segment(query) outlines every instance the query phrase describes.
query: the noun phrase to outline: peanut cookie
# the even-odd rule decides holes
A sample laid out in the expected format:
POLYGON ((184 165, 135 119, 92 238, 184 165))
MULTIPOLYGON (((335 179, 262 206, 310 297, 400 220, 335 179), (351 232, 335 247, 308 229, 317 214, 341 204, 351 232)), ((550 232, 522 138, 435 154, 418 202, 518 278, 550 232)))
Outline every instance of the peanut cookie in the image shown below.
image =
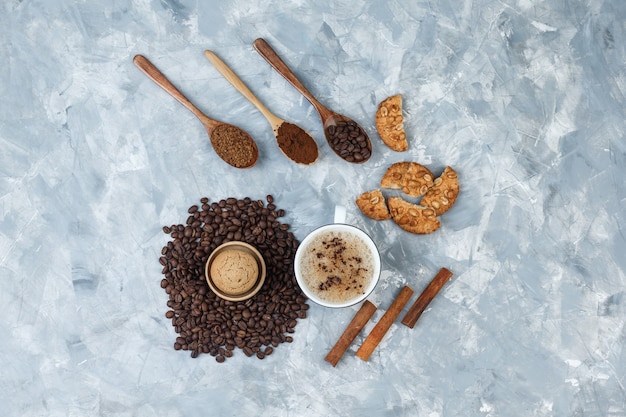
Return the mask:
POLYGON ((380 188, 395 189, 402 189, 404 182, 404 177, 408 171, 411 164, 410 162, 396 162, 389 167, 386 172, 383 176, 380 183, 380 188))
POLYGON ((440 177, 436 178, 433 183, 433 185, 424 196, 420 203, 421 205, 433 208, 438 216, 449 210, 455 202, 460 189, 457 174, 451 167, 447 166, 440 177))
POLYGON ((435 212, 432 208, 419 205, 412 204, 399 197, 392 197, 388 199, 388 204, 391 215, 395 223, 399 225, 404 230, 412 233, 421 234, 428 234, 435 231, 440 227, 440 223, 436 216, 435 212))
POLYGON ((402 104, 402 96, 399 94, 387 98, 380 103, 375 116, 376 128, 383 142, 391 149, 398 152, 406 151, 408 148, 408 143, 403 125, 402 104))
POLYGON ((373 190, 375 191, 363 192, 356 200, 356 204, 363 214, 374 220, 385 220, 391 218, 385 199, 380 190, 373 190))
POLYGON ((411 162, 407 172, 403 177, 402 191, 409 196, 421 196, 425 194, 433 184, 434 177, 431 171, 427 168, 415 162, 411 162))

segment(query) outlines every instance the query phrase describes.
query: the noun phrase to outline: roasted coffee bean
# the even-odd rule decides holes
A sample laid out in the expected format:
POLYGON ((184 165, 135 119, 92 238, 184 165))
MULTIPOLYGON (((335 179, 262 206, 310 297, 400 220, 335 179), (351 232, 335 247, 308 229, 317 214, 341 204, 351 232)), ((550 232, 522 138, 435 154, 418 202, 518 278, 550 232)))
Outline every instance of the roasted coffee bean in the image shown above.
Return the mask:
POLYGON ((267 205, 261 200, 229 198, 210 203, 208 198, 202 198, 199 205, 189 207, 186 223, 162 227, 163 231, 172 238, 162 249, 159 261, 163 267, 160 284, 168 296, 166 318, 170 319, 178 336, 174 344, 175 350, 188 350, 195 359, 201 353, 208 353, 221 363, 232 356, 236 348, 241 349, 246 356, 256 356, 261 359, 269 355, 283 342, 293 342, 293 337, 286 335, 294 333, 298 318, 306 318, 307 300, 295 282, 292 265, 298 242, 289 230, 289 225, 276 220, 285 215, 285 211, 276 207, 273 196, 267 195, 267 205), (233 302, 220 299, 211 292, 205 280, 204 267, 209 254, 219 245, 230 240, 242 240, 256 245, 265 259, 268 272, 265 285, 254 297, 242 302, 233 302))
POLYGON ((351 120, 339 120, 336 125, 331 125, 326 128, 326 135, 329 139, 330 144, 335 153, 348 162, 359 163, 364 162, 370 158, 372 149, 371 143, 367 135, 358 124, 351 120))

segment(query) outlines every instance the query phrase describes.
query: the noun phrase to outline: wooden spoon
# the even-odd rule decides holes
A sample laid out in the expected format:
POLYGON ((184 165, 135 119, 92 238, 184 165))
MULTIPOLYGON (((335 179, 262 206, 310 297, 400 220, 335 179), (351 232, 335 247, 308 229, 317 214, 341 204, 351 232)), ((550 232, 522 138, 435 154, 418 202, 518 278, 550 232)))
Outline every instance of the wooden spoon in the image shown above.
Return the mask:
POLYGON ((234 167, 241 168, 247 168, 253 166, 258 159, 258 149, 255 142, 250 135, 243 130, 236 126, 209 118, 192 103, 146 58, 141 55, 136 55, 133 60, 134 64, 151 79, 194 114, 203 124, 208 134, 213 147, 219 157, 227 163, 234 167))
POLYGON ((367 134, 356 122, 345 116, 332 111, 321 104, 307 89, 264 39, 260 38, 255 40, 253 44, 258 53, 277 71, 299 91, 314 107, 318 112, 322 122, 326 139, 335 153, 348 162, 359 163, 367 161, 371 157, 372 145, 367 134))
POLYGON ((223 76, 247 99, 263 114, 270 124, 273 130, 279 146, 283 154, 295 162, 307 165, 312 164, 318 159, 318 151, 317 144, 311 136, 297 125, 287 122, 271 113, 252 92, 244 83, 213 51, 205 50, 205 54, 208 59, 223 76))

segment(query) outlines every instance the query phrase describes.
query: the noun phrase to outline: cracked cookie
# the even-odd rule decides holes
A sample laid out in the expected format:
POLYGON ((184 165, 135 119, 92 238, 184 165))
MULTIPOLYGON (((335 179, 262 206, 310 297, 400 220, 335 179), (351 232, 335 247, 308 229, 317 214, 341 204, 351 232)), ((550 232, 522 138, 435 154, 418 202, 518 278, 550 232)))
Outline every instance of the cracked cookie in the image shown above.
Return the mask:
POLYGON ((439 229, 440 223, 436 215, 435 210, 431 208, 413 204, 406 201, 400 197, 390 197, 387 202, 392 218, 396 224, 406 231, 417 234, 429 234, 439 229))
POLYGON ((410 196, 421 196, 425 194, 433 184, 433 180, 434 176, 430 170, 422 165, 415 162, 411 162, 407 173, 404 175, 403 180, 402 192, 410 196))
POLYGON ((374 220, 385 220, 391 218, 384 196, 380 190, 375 190, 362 193, 356 200, 356 204, 363 214, 374 220))
POLYGON ((399 94, 387 98, 380 103, 376 112, 375 118, 376 128, 383 142, 391 149, 398 152, 406 151, 408 148, 408 143, 403 125, 402 104, 402 96, 399 94))
POLYGON ((400 189, 406 194, 412 196, 419 196, 424 195, 433 184, 433 174, 429 169, 418 163, 414 162, 397 162, 390 166, 382 178, 380 184, 381 188, 400 189))
POLYGON ((439 216, 449 210, 455 202, 460 190, 457 174, 450 166, 447 166, 441 175, 441 176, 435 179, 432 186, 426 193, 422 199, 419 205, 430 207, 435 210, 436 215, 439 216))
POLYGON ((404 177, 408 171, 411 164, 410 162, 396 162, 391 165, 387 170, 381 179, 380 184, 380 188, 393 189, 401 189, 404 181, 404 177))

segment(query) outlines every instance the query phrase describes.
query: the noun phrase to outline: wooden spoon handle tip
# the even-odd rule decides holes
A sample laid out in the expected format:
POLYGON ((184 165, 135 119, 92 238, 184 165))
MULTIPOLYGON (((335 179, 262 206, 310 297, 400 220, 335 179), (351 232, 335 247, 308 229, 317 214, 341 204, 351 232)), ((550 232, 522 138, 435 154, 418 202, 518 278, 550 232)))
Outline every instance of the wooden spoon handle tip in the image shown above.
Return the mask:
POLYGON ((210 50, 205 50, 205 55, 208 59, 229 83, 257 108, 268 120, 274 129, 277 129, 278 127, 283 121, 271 113, 267 108, 253 93, 225 62, 214 52, 210 50))
POLYGON ((291 70, 287 65, 264 39, 258 38, 253 43, 253 45, 257 51, 266 61, 301 93, 320 113, 326 110, 325 108, 302 83, 291 70))
POLYGON ((217 123, 209 118, 190 101, 158 68, 142 55, 136 55, 133 59, 134 64, 146 75, 154 82, 189 110, 205 124, 204 125, 217 123))

